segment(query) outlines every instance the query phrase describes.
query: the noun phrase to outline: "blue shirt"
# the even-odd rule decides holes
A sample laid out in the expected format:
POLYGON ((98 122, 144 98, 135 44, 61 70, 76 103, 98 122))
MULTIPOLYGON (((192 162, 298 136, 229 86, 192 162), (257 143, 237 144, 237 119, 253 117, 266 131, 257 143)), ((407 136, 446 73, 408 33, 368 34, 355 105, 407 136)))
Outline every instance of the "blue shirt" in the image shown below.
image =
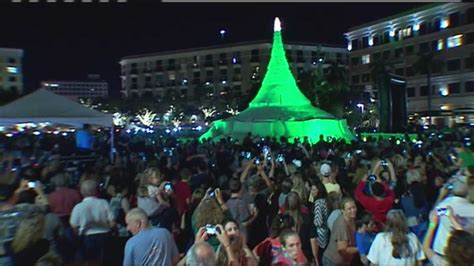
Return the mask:
POLYGON ((86 149, 90 150, 93 149, 94 138, 92 134, 88 131, 81 129, 76 132, 76 147, 79 148, 86 149))
POLYGON ((356 244, 359 251, 360 255, 364 255, 366 256, 368 254, 373 241, 376 235, 371 233, 364 233, 356 232, 356 236, 355 234, 356 240, 356 244))
POLYGON ((179 256, 177 246, 168 230, 163 228, 150 227, 142 230, 136 235, 129 239, 126 244, 123 264, 124 266, 141 265, 161 265, 165 266, 172 265, 173 259, 179 256))

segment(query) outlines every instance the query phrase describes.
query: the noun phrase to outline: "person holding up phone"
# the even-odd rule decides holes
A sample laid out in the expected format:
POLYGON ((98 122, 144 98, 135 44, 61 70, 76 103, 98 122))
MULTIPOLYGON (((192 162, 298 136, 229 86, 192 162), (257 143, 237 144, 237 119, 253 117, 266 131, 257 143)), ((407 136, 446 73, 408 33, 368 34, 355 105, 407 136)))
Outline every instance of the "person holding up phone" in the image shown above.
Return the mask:
MULTIPOLYGON (((223 223, 225 219, 231 219, 233 215, 229 212, 228 208, 223 199, 220 189, 215 189, 209 188, 206 192, 203 198, 198 206, 195 210, 192 216, 191 221, 192 228, 195 233, 200 229, 198 228, 203 228, 208 224, 212 225, 221 224, 223 223), (213 191, 215 196, 211 196, 213 191)), ((215 252, 219 245, 219 241, 214 237, 210 237, 205 239, 213 248, 215 252)))
POLYGON ((445 251, 448 243, 449 237, 453 231, 453 223, 449 217, 450 211, 447 211, 451 208, 452 212, 462 221, 474 220, 474 205, 467 198, 468 193, 467 176, 457 176, 457 175, 450 178, 446 184, 441 188, 435 210, 441 215, 438 215, 439 223, 438 228, 434 237, 433 246, 433 250, 437 253, 444 256, 447 255, 445 251))
POLYGON ((427 232, 424 239, 423 246, 423 250, 426 256, 433 265, 450 265, 448 266, 467 265, 471 264, 474 260, 474 251, 472 247, 474 244, 474 235, 471 234, 463 230, 462 226, 457 221, 451 207, 447 205, 447 208, 439 208, 432 212, 430 216, 430 221, 427 232), (453 232, 451 232, 447 245, 445 249, 446 256, 441 256, 432 250, 431 245, 437 226, 439 226, 440 217, 447 216, 453 224, 453 232))
MULTIPOLYGON (((355 198, 365 207, 368 212, 374 216, 374 218, 377 222, 384 223, 386 222, 386 216, 389 210, 391 209, 395 199, 395 194, 386 183, 381 180, 379 176, 375 175, 370 175, 371 178, 375 177, 376 178, 375 182, 372 181, 370 188, 370 196, 363 192, 367 185, 369 176, 368 174, 357 186, 355 192, 355 198)), ((376 168, 379 166, 380 162, 376 164, 376 168)))

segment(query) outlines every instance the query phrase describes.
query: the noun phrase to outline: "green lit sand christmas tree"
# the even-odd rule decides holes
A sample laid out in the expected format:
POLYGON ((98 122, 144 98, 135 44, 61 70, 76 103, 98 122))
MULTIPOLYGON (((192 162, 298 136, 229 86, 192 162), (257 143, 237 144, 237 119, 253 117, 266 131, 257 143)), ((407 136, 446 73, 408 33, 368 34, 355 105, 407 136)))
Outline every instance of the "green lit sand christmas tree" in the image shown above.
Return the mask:
POLYGON ((201 139, 206 138, 218 139, 229 136, 238 139, 242 139, 250 132, 255 136, 265 137, 269 136, 279 138, 283 136, 291 141, 296 137, 302 138, 307 136, 312 143, 318 142, 320 134, 348 141, 354 138, 348 128, 345 120, 338 119, 329 113, 313 106, 309 100, 301 93, 291 72, 286 57, 282 41, 280 21, 276 17, 274 25, 274 35, 270 61, 261 87, 256 96, 251 102, 248 108, 236 116, 223 120, 215 120, 209 130, 201 136, 201 139))

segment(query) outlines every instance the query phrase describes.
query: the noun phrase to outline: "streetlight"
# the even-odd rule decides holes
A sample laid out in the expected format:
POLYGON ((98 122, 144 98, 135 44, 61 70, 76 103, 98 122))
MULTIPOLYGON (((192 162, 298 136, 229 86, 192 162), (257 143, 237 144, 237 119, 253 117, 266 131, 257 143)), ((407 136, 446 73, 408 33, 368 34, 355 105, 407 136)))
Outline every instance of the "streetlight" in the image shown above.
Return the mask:
POLYGON ((220 33, 222 41, 223 39, 224 41, 224 37, 226 33, 226 30, 222 29, 221 29, 219 33, 220 33))

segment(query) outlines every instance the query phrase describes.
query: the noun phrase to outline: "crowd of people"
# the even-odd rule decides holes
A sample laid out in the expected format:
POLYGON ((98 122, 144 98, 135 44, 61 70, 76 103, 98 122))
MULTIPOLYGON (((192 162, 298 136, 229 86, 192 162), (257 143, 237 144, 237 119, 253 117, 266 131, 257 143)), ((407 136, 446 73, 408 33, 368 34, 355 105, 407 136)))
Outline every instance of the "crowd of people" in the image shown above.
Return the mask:
POLYGON ((474 264, 474 158, 470 143, 472 134, 469 130, 452 135, 448 138, 434 132, 419 135, 415 142, 407 138, 394 139, 370 138, 349 143, 321 136, 318 143, 312 144, 305 138, 290 140, 248 135, 241 141, 228 138, 216 142, 191 140, 181 141, 172 137, 134 139, 124 131, 116 132, 114 158, 110 160, 108 132, 94 133, 89 125, 73 136, 21 134, 13 137, 0 137, 0 265, 325 265, 439 265, 466 266, 474 264))

